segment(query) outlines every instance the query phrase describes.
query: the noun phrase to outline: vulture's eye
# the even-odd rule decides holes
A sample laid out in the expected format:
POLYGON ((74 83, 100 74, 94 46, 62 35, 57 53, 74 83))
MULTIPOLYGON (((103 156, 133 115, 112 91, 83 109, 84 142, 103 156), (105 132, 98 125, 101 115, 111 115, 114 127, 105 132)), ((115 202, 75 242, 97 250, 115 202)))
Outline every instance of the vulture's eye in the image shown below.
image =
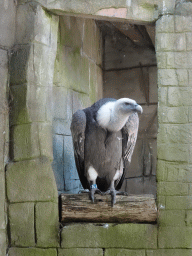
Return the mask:
POLYGON ((128 106, 131 104, 127 102, 126 103, 125 101, 125 105, 128 106))

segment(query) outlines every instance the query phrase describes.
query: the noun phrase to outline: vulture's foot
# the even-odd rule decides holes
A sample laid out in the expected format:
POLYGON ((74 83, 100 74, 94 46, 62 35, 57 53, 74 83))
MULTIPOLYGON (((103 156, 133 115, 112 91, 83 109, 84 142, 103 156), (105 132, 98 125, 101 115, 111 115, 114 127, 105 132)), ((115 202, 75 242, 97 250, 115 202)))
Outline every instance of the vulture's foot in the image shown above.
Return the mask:
POLYGON ((97 194, 102 194, 102 192, 98 189, 96 184, 94 184, 90 186, 90 192, 89 193, 91 201, 94 203, 94 195, 97 194))
POLYGON ((113 188, 111 188, 111 189, 106 191, 104 194, 106 195, 110 194, 111 196, 111 206, 113 207, 116 202, 116 194, 119 192, 117 191, 113 188))

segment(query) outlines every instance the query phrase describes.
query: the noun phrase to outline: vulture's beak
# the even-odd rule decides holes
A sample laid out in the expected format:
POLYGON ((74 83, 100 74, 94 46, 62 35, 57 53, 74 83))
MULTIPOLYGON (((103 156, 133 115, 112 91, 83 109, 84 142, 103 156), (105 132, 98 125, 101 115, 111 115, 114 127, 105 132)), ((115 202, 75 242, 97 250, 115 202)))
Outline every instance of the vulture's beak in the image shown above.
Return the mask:
POLYGON ((142 114, 143 112, 143 108, 139 105, 138 104, 135 106, 135 110, 139 113, 142 114))

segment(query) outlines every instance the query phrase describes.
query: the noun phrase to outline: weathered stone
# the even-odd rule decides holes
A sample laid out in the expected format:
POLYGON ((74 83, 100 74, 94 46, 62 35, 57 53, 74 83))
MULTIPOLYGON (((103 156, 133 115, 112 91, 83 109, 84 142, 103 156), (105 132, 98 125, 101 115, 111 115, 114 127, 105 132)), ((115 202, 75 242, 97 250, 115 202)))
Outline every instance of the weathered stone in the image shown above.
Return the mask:
POLYGON ((191 256, 192 250, 188 249, 160 249, 156 250, 147 250, 147 255, 145 256, 182 256, 180 255, 185 256, 191 256))
POLYGON ((16 10, 16 6, 14 2, 12 1, 5 1, 7 2, 2 1, 0 4, 0 14, 1 20, 0 27, 1 35, 0 40, 0 44, 1 46, 9 48, 13 46, 15 37, 15 24, 16 10))
POLYGON ((11 154, 12 154, 14 160, 18 161, 19 160, 28 159, 40 156, 39 139, 38 123, 34 123, 30 124, 27 124, 15 126, 12 127, 11 132, 12 140, 11 144, 12 146, 12 150, 11 154))
POLYGON ((6 236, 7 238, 6 230, 1 230, 0 228, 0 255, 4 256, 5 254, 6 256, 7 246, 7 240, 6 236))
POLYGON ((73 101, 73 112, 74 114, 77 110, 82 109, 88 107, 92 105, 91 102, 90 98, 88 97, 90 96, 86 94, 73 91, 72 93, 73 101))
POLYGON ((192 209, 192 196, 167 196, 166 199, 166 209, 192 209))
POLYGON ((175 52, 174 54, 175 60, 174 59, 175 64, 174 62, 174 67, 177 68, 185 69, 190 68, 191 64, 189 67, 190 59, 189 52, 175 52))
POLYGON ((188 123, 188 108, 186 107, 180 106, 182 107, 159 107, 159 113, 158 111, 159 118, 159 122, 162 123, 168 123, 183 124, 188 123))
POLYGON ((170 107, 187 106, 191 105, 192 89, 187 87, 177 88, 179 87, 172 87, 168 88, 168 103, 170 107))
POLYGON ((71 134, 70 128, 71 122, 70 120, 64 120, 60 118, 54 118, 53 121, 52 125, 53 127, 53 134, 64 135, 70 136, 71 134))
POLYGON ((179 86, 188 86, 188 73, 186 69, 177 69, 176 71, 178 83, 179 86))
POLYGON ((156 33, 160 33, 164 32, 165 34, 165 32, 169 33, 173 33, 174 31, 174 16, 170 15, 164 15, 159 19, 157 20, 156 25, 156 33))
POLYGON ((130 194, 138 195, 143 194, 144 188, 144 178, 142 177, 136 177, 134 178, 126 179, 124 182, 125 189, 124 190, 130 194))
POLYGON ((5 198, 5 173, 0 171, 0 230, 6 228, 6 207, 5 203, 6 205, 5 198))
POLYGON ((52 21, 52 15, 48 14, 39 4, 35 3, 27 3, 23 5, 19 5, 17 9, 16 31, 16 44, 26 44, 33 41, 36 41, 46 45, 50 45, 51 35, 51 28, 50 24, 52 21))
POLYGON ((189 158, 189 146, 185 144, 181 144, 177 143, 173 144, 163 143, 165 144, 158 144, 158 159, 170 161, 177 161, 184 162, 188 162, 189 158))
POLYGON ((71 136, 65 136, 64 139, 64 174, 65 188, 64 188, 67 193, 78 193, 80 189, 81 185, 78 174, 76 169, 74 157, 73 145, 71 136))
POLYGON ((13 247, 9 249, 9 251, 8 255, 11 256, 57 256, 57 250, 55 249, 47 249, 31 248, 16 248, 13 247))
POLYGON ((188 195, 188 183, 171 182, 158 182, 157 186, 158 190, 158 194, 161 195, 175 195, 173 196, 178 195, 182 195, 180 196, 188 195))
POLYGON ((175 9, 175 0, 165 0, 164 2, 160 1, 158 1, 158 10, 160 15, 169 15, 174 13, 175 9))
POLYGON ((156 55, 157 61, 157 65, 159 69, 166 69, 167 67, 167 54, 169 53, 165 52, 158 52, 157 50, 156 55))
POLYGON ((166 52, 166 68, 169 69, 175 68, 175 52, 166 52))
POLYGON ((54 157, 52 165, 56 182, 58 191, 61 193, 62 192, 64 192, 64 161, 63 157, 64 153, 64 138, 62 135, 58 135, 54 134, 53 137, 53 157, 54 157))
POLYGON ((185 51, 186 49, 186 44, 185 33, 158 33, 156 39, 156 44, 157 44, 156 48, 158 52, 165 51, 185 51))
POLYGON ((22 247, 29 246, 35 246, 35 241, 34 220, 34 203, 19 203, 15 204, 10 204, 9 207, 9 218, 10 224, 11 244, 13 246, 24 246, 22 247))
POLYGON ((143 111, 142 115, 139 116, 140 123, 139 124, 139 133, 138 131, 139 136, 144 136, 147 134, 148 134, 148 138, 152 138, 156 137, 157 133, 157 106, 155 105, 150 105, 148 106, 144 105, 143 107, 143 111))
POLYGON ((40 202, 36 204, 35 209, 35 220, 36 230, 37 246, 40 247, 58 247, 59 245, 59 223, 58 208, 58 204, 50 202, 40 202))
POLYGON ((158 84, 162 86, 176 86, 178 85, 177 74, 175 70, 173 69, 159 69, 158 72, 158 84))
POLYGON ((54 118, 69 119, 71 119, 72 115, 72 96, 70 92, 70 91, 65 88, 61 87, 53 87, 53 114, 54 118))
POLYGON ((175 32, 192 32, 192 18, 191 16, 187 16, 181 15, 183 16, 177 15, 175 15, 175 32))
POLYGON ((189 86, 192 86, 192 69, 188 69, 187 71, 188 71, 189 82, 189 86))
POLYGON ((149 102, 152 103, 156 103, 158 102, 157 87, 157 67, 153 67, 149 68, 149 102))
POLYGON ((69 47, 77 48, 81 48, 83 40, 83 31, 85 20, 82 18, 70 16, 60 16, 60 35, 61 33, 60 42, 61 44, 66 46, 69 47))
POLYGON ((156 189, 157 191, 156 185, 157 187, 156 182, 156 176, 153 176, 149 177, 144 177, 144 189, 143 193, 146 194, 154 194, 152 195, 156 196, 156 189))
POLYGON ((145 250, 136 250, 120 249, 106 249, 105 252, 105 256, 123 256, 121 255, 128 256, 145 256, 145 250))
POLYGON ((188 226, 192 226, 192 210, 188 210, 186 211, 185 220, 185 224, 188 226))
POLYGON ((189 124, 160 124, 159 127, 158 133, 158 137, 157 139, 158 143, 178 143, 185 144, 192 143, 192 134, 191 125, 189 124))
POLYGON ((158 240, 159 248, 192 248, 192 241, 191 236, 192 238, 192 228, 188 227, 160 227, 159 231, 159 235, 158 240))
POLYGON ((158 90, 158 102, 159 106, 167 106, 167 94, 168 88, 166 87, 159 87, 158 90))
POLYGON ((37 87, 33 85, 18 85, 14 86, 11 86, 11 94, 13 98, 14 99, 12 103, 11 114, 11 122, 10 120, 11 125, 22 124, 32 122, 39 122, 46 121, 46 112, 47 108, 46 103, 47 105, 48 89, 45 87, 37 87))
POLYGON ((84 248, 74 248, 70 249, 59 249, 58 252, 58 256, 83 256, 81 255, 86 256, 103 256, 103 250, 99 248, 100 249, 84 248))
POLYGON ((39 140, 39 144, 40 152, 41 156, 45 156, 49 158, 51 160, 53 160, 53 156, 52 141, 52 128, 51 124, 47 123, 40 123, 38 124, 39 140))
POLYGON ((90 61, 89 62, 89 71, 90 75, 89 86, 90 84, 89 89, 89 97, 91 101, 91 103, 93 103, 97 101, 97 79, 96 64, 94 62, 90 61))
POLYGON ((62 231, 62 248, 81 248, 85 247, 98 248, 98 247, 103 248, 107 247, 114 248, 131 248, 135 249, 152 248, 157 248, 157 227, 153 225, 139 224, 120 224, 118 225, 108 224, 100 226, 101 225, 87 224, 73 224, 64 227, 62 231))
POLYGON ((183 210, 161 210, 159 213, 158 221, 160 226, 162 227, 165 226, 165 227, 172 226, 176 227, 179 226, 179 227, 181 226, 185 227, 185 211, 183 210))
POLYGON ((103 97, 103 72, 101 68, 97 66, 96 65, 97 78, 96 83, 97 81, 97 100, 102 99, 103 97))
POLYGON ((51 166, 51 162, 46 157, 42 157, 37 159, 18 162, 8 164, 7 169, 6 175, 7 185, 7 195, 10 202, 15 202, 36 201, 52 201, 57 202, 58 198, 56 185, 54 175, 51 166))
POLYGON ((165 161, 163 161, 159 159, 158 158, 157 165, 157 178, 158 182, 162 181, 166 181, 167 179, 167 171, 165 161))

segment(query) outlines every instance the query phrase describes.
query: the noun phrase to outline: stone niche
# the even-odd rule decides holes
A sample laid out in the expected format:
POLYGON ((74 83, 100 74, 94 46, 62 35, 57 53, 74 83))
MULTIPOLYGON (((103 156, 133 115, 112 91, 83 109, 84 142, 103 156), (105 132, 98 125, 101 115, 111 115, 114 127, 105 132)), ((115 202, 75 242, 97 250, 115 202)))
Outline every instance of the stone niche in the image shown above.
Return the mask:
POLYGON ((78 193, 81 187, 75 165, 70 127, 72 115, 77 109, 89 106, 100 98, 105 97, 121 98, 126 97, 134 99, 143 106, 144 112, 140 117, 140 125, 137 143, 133 156, 131 166, 128 168, 126 163, 126 178, 121 189, 131 194, 156 194, 156 154, 157 118, 157 82, 156 75, 157 71, 155 49, 155 28, 154 24, 145 26, 127 22, 96 20, 85 18, 70 16, 60 16, 59 27, 59 32, 53 86, 53 156, 54 154, 53 167, 59 193, 78 193))

